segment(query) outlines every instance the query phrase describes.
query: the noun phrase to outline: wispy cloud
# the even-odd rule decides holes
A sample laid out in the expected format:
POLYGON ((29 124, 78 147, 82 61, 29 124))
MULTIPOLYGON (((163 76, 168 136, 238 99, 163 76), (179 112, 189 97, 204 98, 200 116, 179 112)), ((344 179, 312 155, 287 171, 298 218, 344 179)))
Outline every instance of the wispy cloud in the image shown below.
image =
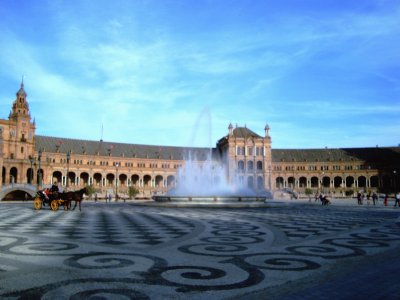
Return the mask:
MULTIPOLYGON (((102 1, 95 5, 85 2, 73 6, 63 1, 53 2, 36 9, 44 19, 20 18, 21 22, 31 21, 35 28, 35 33, 29 36, 17 26, 8 26, 0 20, 0 44, 5 46, 0 48, 0 73, 2 78, 11 78, 17 83, 24 73, 32 113, 36 118, 39 133, 72 137, 98 137, 101 124, 105 127, 105 137, 117 141, 179 145, 191 143, 196 121, 206 106, 212 117, 212 139, 216 140, 226 133, 229 122, 247 126, 262 134, 265 122, 269 122, 274 131, 276 144, 292 146, 317 143, 310 138, 301 139, 297 132, 300 127, 307 133, 322 130, 336 143, 342 143, 337 134, 350 126, 357 129, 358 135, 367 134, 362 126, 366 118, 378 128, 384 129, 377 120, 400 113, 397 63, 400 59, 398 36, 400 32, 400 7, 394 4, 390 9, 375 4, 368 10, 361 4, 326 8, 316 7, 309 11, 300 5, 270 4, 267 11, 263 3, 255 3, 251 9, 241 3, 221 2, 216 10, 213 2, 199 2, 198 11, 189 10, 184 3, 170 3, 166 5, 158 2, 102 1), (46 111, 57 111, 58 127, 46 115, 46 111), (322 114, 330 122, 330 126, 321 126, 315 122, 322 114)), ((202 119, 200 125, 199 143, 209 144, 208 128, 202 119)), ((19 86, 0 92, 1 100, 12 95, 19 86)), ((10 16, 22 14, 10 6, 10 16)), ((390 128, 396 129, 400 121, 393 121, 390 128)))

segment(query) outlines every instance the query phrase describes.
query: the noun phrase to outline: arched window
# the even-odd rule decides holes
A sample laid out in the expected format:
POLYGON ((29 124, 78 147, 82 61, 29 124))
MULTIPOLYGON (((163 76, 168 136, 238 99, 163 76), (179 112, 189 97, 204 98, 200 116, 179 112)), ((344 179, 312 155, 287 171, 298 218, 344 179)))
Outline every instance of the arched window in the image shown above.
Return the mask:
POLYGON ((247 179, 247 185, 249 188, 253 188, 254 186, 254 181, 253 176, 249 176, 247 179))
POLYGON ((264 187, 264 181, 263 177, 259 176, 257 178, 257 188, 259 189, 263 189, 264 187))
POLYGON ((238 160, 238 171, 240 172, 244 172, 244 162, 240 160, 239 162, 238 160))

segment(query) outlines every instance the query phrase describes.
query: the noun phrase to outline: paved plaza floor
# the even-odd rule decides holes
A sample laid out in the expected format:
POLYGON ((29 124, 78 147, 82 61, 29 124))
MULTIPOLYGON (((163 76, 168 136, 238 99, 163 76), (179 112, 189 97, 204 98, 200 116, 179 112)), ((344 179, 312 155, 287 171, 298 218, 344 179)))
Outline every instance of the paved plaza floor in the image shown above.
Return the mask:
POLYGON ((216 207, 155 205, 151 203, 103 203, 83 202, 82 210, 53 212, 46 207, 39 211, 34 211, 32 203, 0 203, 0 299, 263 299, 400 299, 400 208, 370 205, 357 206, 355 200, 338 200, 325 207, 314 201, 270 201, 259 207, 228 207, 223 205, 216 207))

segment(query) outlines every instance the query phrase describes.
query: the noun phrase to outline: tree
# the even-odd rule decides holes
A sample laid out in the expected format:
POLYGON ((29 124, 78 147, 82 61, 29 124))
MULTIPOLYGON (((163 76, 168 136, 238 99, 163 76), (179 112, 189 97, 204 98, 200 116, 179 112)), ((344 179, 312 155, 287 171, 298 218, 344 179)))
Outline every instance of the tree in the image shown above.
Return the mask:
POLYGON ((130 199, 131 199, 135 198, 138 193, 139 195, 139 191, 136 187, 130 186, 128 190, 128 194, 130 199))
POLYGON ((90 198, 92 197, 90 196, 96 192, 96 189, 92 186, 94 185, 90 185, 86 187, 87 189, 89 199, 90 198))
POLYGON ((310 201, 311 199, 311 194, 313 194, 313 192, 311 188, 307 188, 305 189, 305 193, 309 198, 310 201))

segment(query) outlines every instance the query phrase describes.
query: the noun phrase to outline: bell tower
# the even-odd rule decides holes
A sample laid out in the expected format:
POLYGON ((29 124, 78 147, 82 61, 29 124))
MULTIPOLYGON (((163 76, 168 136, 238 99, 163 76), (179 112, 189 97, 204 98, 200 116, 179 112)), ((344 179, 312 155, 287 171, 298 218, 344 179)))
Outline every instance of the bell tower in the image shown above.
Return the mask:
POLYGON ((25 160, 29 159, 29 156, 33 156, 34 152, 35 121, 31 122, 31 117, 27 100, 27 94, 24 88, 24 83, 22 79, 20 87, 16 94, 16 98, 13 103, 9 116, 9 119, 7 131, 3 136, 3 140, 5 148, 3 153, 3 157, 6 158, 20 160, 20 159, 25 160))
POLYGON ((30 122, 30 119, 29 106, 26 99, 27 95, 24 89, 24 84, 22 80, 20 88, 16 94, 16 99, 13 103, 12 107, 12 111, 10 113, 9 119, 14 121, 18 121, 18 119, 24 119, 30 122))

